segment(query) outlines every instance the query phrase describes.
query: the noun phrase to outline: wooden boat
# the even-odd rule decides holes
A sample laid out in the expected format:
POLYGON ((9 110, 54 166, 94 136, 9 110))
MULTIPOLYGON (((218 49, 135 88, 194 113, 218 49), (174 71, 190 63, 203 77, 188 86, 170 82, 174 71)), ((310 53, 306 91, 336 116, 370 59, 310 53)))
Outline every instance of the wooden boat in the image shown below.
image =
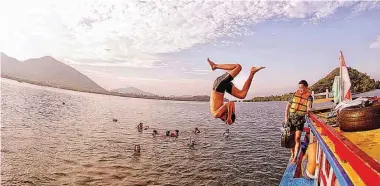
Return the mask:
MULTIPOLYGON (((343 109, 338 115, 338 117, 333 118, 328 115, 332 107, 322 108, 314 111, 307 116, 305 127, 300 140, 304 142, 297 157, 297 163, 294 165, 289 163, 282 178, 280 185, 335 185, 359 185, 380 186, 380 102, 380 98, 375 97, 371 98, 378 100, 378 103, 374 102, 373 106, 361 108, 353 108, 343 109), (316 162, 315 179, 306 179, 301 176, 301 162, 303 155, 303 151, 308 147, 305 138, 309 134, 311 139, 316 138, 316 162), (333 122, 338 122, 339 126, 328 125, 333 122)), ((325 100, 329 101, 327 93, 325 100)), ((344 60, 341 52, 341 60, 344 60)), ((344 61, 340 64, 346 65, 344 61)))
MULTIPOLYGON (((380 185, 380 129, 371 130, 356 132, 345 132, 339 129, 339 127, 333 127, 327 124, 328 120, 326 116, 328 112, 314 111, 316 112, 311 113, 308 121, 303 133, 304 137, 308 132, 317 139, 317 160, 316 179, 311 180, 300 177, 300 163, 303 155, 301 150, 299 154, 297 164, 295 165, 289 164, 282 178, 280 185, 335 185, 339 182, 339 185, 380 185)), ((306 148, 304 145, 300 148, 306 148)))

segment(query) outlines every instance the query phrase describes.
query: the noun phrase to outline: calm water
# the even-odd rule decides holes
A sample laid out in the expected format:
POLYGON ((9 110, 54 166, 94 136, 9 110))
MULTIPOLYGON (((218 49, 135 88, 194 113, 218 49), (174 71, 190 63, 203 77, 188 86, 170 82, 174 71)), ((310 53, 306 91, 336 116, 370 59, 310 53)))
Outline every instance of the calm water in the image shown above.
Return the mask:
POLYGON ((285 104, 284 102, 255 103, 237 103, 237 119, 234 125, 228 126, 210 116, 209 103, 165 101, 137 99, 82 93, 35 86, 2 79, 1 98, 1 185, 160 185, 278 185, 287 164, 288 151, 280 147, 280 130, 285 104), (140 121, 152 128, 156 128, 161 134, 167 129, 177 129, 181 132, 179 138, 152 137, 152 129, 139 133, 135 127, 140 121), (195 150, 185 147, 191 136, 196 142, 195 150), (141 144, 141 155, 134 154, 134 144, 141 144), (228 127, 232 133, 229 139, 221 135, 228 127), (196 126, 201 130, 201 134, 197 135, 191 133, 196 126), (111 118, 117 118, 119 122, 113 122, 111 118))

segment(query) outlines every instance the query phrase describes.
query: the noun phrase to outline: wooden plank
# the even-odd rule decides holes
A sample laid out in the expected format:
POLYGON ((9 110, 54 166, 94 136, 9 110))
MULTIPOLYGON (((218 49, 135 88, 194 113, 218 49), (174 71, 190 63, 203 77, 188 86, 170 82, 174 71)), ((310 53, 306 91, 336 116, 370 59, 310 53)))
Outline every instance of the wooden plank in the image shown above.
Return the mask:
POLYGON ((324 92, 326 93, 319 93, 313 95, 315 96, 320 96, 328 94, 329 93, 324 92))
POLYGON ((334 107, 330 106, 325 106, 323 107, 319 107, 315 109, 314 108, 312 112, 315 113, 328 112, 334 107))
POLYGON ((315 185, 315 180, 308 179, 302 178, 294 178, 293 176, 296 170, 296 165, 289 163, 284 174, 280 183, 280 186, 311 186, 315 185))
POLYGON ((333 100, 333 98, 324 98, 320 99, 316 99, 312 102, 315 103, 321 103, 332 102, 333 100))

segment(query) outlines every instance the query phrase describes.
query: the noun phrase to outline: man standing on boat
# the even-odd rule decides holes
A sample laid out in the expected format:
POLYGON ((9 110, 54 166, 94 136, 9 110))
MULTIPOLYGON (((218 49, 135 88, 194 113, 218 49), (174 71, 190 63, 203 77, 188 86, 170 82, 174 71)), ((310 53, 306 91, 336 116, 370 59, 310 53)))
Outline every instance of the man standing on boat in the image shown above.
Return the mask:
POLYGON ((313 99, 309 90, 308 89, 308 85, 307 81, 303 80, 302 79, 299 83, 299 87, 295 94, 294 95, 289 101, 286 107, 285 116, 285 123, 291 124, 290 125, 290 127, 291 131, 295 131, 295 147, 291 149, 291 159, 293 164, 295 164, 300 145, 300 138, 306 121, 305 116, 307 113, 311 111, 311 110, 313 99))
POLYGON ((210 98, 210 110, 214 118, 220 118, 224 122, 230 125, 235 122, 235 104, 231 101, 227 103, 223 103, 224 99, 225 92, 227 92, 233 96, 240 99, 244 99, 246 96, 249 89, 254 76, 257 72, 266 67, 251 67, 251 72, 241 91, 231 82, 240 72, 242 68, 240 64, 217 64, 212 61, 208 58, 207 60, 210 66, 213 71, 217 69, 226 70, 227 72, 217 78, 214 82, 213 89, 210 98))

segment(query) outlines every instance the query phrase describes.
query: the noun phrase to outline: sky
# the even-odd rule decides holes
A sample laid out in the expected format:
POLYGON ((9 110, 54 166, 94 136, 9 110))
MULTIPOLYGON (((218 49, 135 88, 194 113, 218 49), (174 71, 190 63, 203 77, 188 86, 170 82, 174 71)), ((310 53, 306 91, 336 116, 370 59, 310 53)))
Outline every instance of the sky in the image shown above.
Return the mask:
POLYGON ((237 88, 242 88, 252 66, 265 66, 266 68, 256 74, 247 97, 281 94, 294 91, 301 79, 307 80, 310 85, 326 75, 339 65, 339 50, 343 51, 347 65, 365 73, 380 81, 380 1, 225 1, 195 0, 191 1, 177 0, 170 1, 157 0, 153 1, 89 0, 76 1, 70 0, 61 1, 47 0, 21 1, 15 0, 10 1, 2 0, 0 8, 0 50, 9 56, 22 60, 46 56, 51 56, 74 68, 89 77, 106 90, 131 86, 160 95, 209 95, 215 78, 223 74, 222 70, 211 71, 206 59, 209 58, 217 63, 240 63, 244 69, 233 81, 237 88))

